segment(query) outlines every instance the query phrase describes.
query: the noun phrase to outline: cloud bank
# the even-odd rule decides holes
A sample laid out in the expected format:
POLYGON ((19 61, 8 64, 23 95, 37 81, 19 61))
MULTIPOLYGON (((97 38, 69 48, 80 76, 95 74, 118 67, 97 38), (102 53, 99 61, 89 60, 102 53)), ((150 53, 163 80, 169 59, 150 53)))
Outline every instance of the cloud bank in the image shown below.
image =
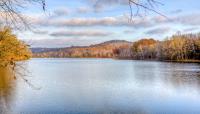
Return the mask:
POLYGON ((56 37, 67 37, 71 36, 76 37, 102 37, 109 36, 115 33, 106 32, 108 31, 98 30, 85 30, 83 31, 60 31, 51 33, 50 35, 56 37))

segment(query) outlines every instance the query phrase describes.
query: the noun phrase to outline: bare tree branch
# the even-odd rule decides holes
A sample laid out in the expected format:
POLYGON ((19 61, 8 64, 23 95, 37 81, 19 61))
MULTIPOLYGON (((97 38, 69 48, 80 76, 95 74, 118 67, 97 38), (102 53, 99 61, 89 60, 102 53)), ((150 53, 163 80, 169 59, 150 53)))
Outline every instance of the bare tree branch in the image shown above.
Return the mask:
POLYGON ((132 5, 135 5, 137 9, 136 15, 140 14, 139 13, 139 9, 142 8, 146 11, 144 12, 149 11, 150 11, 162 16, 166 18, 168 18, 168 17, 158 11, 154 9, 156 7, 154 6, 161 5, 165 5, 161 3, 161 2, 153 0, 145 0, 148 2, 144 4, 145 3, 141 3, 139 2, 140 0, 137 1, 137 2, 134 0, 129 0, 129 4, 131 12, 130 16, 132 21, 133 16, 132 5))
POLYGON ((164 17, 167 18, 167 16, 166 16, 157 10, 156 8, 161 5, 161 6, 164 5, 164 4, 156 0, 88 0, 93 3, 95 4, 93 4, 94 6, 97 10, 103 8, 105 6, 111 7, 110 6, 110 5, 119 4, 125 5, 129 5, 130 13, 130 20, 132 20, 134 16, 140 16, 141 18, 140 12, 141 14, 141 12, 145 14, 148 12, 152 12, 164 17), (135 13, 134 15, 134 11, 136 11, 135 13), (142 12, 143 10, 145 12, 142 12))
POLYGON ((20 10, 25 9, 27 4, 37 3, 42 4, 42 7, 45 12, 46 7, 45 0, 0 0, 0 15, 1 19, 0 17, 1 26, 9 26, 13 28, 14 27, 15 29, 19 29, 23 27, 28 28, 29 28, 29 24, 26 20, 24 16, 22 14, 20 10))

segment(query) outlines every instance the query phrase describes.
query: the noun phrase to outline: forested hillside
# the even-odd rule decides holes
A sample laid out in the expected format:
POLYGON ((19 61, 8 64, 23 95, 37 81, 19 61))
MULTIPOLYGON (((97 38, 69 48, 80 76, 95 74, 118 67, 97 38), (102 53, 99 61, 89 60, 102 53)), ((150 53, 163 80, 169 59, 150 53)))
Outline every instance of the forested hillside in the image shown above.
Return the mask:
POLYGON ((32 48, 33 56, 34 57, 60 57, 58 58, 65 57, 85 57, 102 58, 112 58, 118 55, 117 50, 123 48, 130 48, 132 44, 132 43, 127 41, 121 40, 113 40, 111 41, 110 41, 94 45, 88 46, 82 46, 62 48, 32 48))

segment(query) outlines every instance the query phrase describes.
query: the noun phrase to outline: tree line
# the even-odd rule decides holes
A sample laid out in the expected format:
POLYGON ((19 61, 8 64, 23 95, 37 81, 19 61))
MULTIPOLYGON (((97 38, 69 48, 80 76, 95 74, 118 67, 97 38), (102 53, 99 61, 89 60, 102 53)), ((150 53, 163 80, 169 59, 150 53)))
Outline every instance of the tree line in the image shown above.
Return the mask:
MULTIPOLYGON (((97 45, 82 47, 75 47, 51 49, 41 49, 44 51, 37 52, 37 51, 33 53, 33 56, 36 57, 42 58, 47 57, 47 58, 51 57, 68 58, 74 57, 85 58, 113 58, 124 59, 145 60, 149 60, 170 61, 193 61, 200 60, 200 33, 196 34, 176 34, 170 37, 165 39, 164 41, 160 41, 153 39, 142 39, 138 41, 134 42, 117 41, 118 43, 111 41, 107 41, 110 43, 97 44, 97 45)), ((36 50, 38 49, 34 49, 32 50, 36 50)))
POLYGON ((170 60, 175 61, 194 60, 200 60, 200 33, 194 34, 183 34, 177 33, 179 34, 176 34, 171 37, 167 38, 163 41, 160 41, 152 39, 142 39, 133 43, 133 45, 128 49, 119 49, 119 58, 127 57, 127 58, 143 60, 170 60), (124 51, 129 52, 128 56, 123 53, 126 52, 124 51), (126 51, 128 50, 130 50, 130 51, 126 51))

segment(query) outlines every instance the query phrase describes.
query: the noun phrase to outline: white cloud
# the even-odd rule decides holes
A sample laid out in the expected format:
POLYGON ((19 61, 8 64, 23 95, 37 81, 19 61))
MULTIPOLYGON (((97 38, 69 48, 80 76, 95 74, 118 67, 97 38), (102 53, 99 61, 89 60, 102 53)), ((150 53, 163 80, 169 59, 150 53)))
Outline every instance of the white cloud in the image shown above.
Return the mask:
POLYGON ((125 31, 122 33, 127 34, 135 33, 137 31, 135 30, 124 30, 125 31))
POLYGON ((58 8, 54 10, 52 14, 50 14, 50 18, 58 17, 65 16, 69 15, 70 11, 69 9, 65 8, 58 8))
POLYGON ((32 32, 36 34, 45 35, 43 34, 48 34, 48 31, 46 30, 33 30, 32 32))
POLYGON ((104 9, 105 8, 106 8, 116 5, 128 5, 129 1, 127 0, 85 0, 90 4, 91 4, 96 11, 100 11, 104 9))
POLYGON ((82 31, 60 31, 51 33, 50 35, 56 37, 72 37, 70 36, 77 37, 101 37, 113 35, 115 33, 106 32, 108 31, 98 30, 86 30, 82 31))
POLYGON ((161 27, 157 28, 151 29, 146 32, 146 34, 151 35, 158 35, 167 33, 171 30, 170 29, 169 27, 161 27))
POLYGON ((34 25, 45 26, 45 27, 49 26, 56 27, 84 27, 101 26, 105 26, 103 27, 109 26, 113 26, 117 27, 125 26, 129 27, 142 28, 152 26, 153 23, 150 22, 150 18, 142 18, 144 19, 138 18, 134 18, 134 19, 131 23, 127 18, 123 16, 118 16, 120 17, 109 17, 93 18, 94 17, 84 18, 79 17, 75 18, 59 19, 49 19, 45 18, 43 19, 33 19, 32 21, 34 25))
POLYGON ((79 14, 83 14, 88 13, 92 10, 90 8, 86 7, 80 7, 76 9, 76 12, 79 14))
POLYGON ((74 38, 68 38, 62 39, 64 38, 49 39, 33 40, 31 43, 31 47, 49 47, 47 48, 52 47, 50 48, 57 47, 63 47, 78 46, 88 46, 92 44, 96 44, 102 42, 96 39, 85 39, 73 37, 74 38))
POLYGON ((187 28, 182 31, 184 32, 192 32, 200 29, 198 28, 200 27, 189 27, 191 28, 187 28))
POLYGON ((173 14, 178 14, 182 12, 184 12, 180 9, 176 9, 178 10, 174 10, 169 13, 173 14))
POLYGON ((86 18, 82 17, 68 18, 56 19, 52 19, 36 17, 30 19, 33 23, 33 24, 41 26, 63 27, 82 27, 101 26, 116 26, 120 27, 122 26, 138 28, 145 28, 149 27, 149 28, 163 24, 170 24, 189 25, 196 26, 200 25, 200 13, 195 13, 197 14, 191 14, 179 15, 173 16, 168 19, 164 17, 160 16, 150 17, 138 18, 140 17, 135 17, 132 22, 129 21, 127 17, 123 16, 113 17, 102 17, 96 18, 90 17, 86 18))

